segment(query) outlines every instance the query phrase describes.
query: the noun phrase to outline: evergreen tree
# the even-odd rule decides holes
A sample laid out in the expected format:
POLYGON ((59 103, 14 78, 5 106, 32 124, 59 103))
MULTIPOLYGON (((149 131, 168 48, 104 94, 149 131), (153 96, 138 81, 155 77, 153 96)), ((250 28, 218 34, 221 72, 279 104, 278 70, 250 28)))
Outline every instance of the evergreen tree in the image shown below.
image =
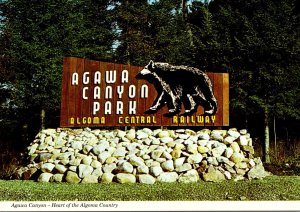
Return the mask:
POLYGON ((265 161, 270 163, 269 150, 269 127, 270 117, 290 117, 299 118, 300 113, 299 108, 299 70, 297 67, 299 64, 299 39, 295 29, 299 27, 294 11, 296 1, 287 1, 283 0, 277 1, 266 0, 262 1, 258 0, 244 1, 240 0, 230 1, 217 0, 213 2, 213 11, 219 38, 218 39, 223 48, 222 52, 226 57, 226 62, 230 70, 231 76, 231 104, 235 109, 253 114, 260 114, 264 121, 265 137, 265 161))
POLYGON ((16 106, 18 111, 18 116, 13 118, 18 119, 22 123, 26 123, 30 122, 36 125, 38 111, 48 114, 48 123, 55 122, 54 126, 58 126, 58 120, 55 116, 59 115, 60 102, 61 80, 63 56, 69 55, 81 57, 88 57, 94 59, 107 59, 111 58, 111 48, 114 38, 111 28, 109 5, 109 1, 83 1, 49 0, 44 1, 32 0, 30 2, 23 0, 9 0, 2 2, 1 6, 5 20, 5 30, 10 33, 9 38, 9 46, 4 52, 9 58, 10 65, 9 70, 15 73, 14 91, 12 100, 16 106))

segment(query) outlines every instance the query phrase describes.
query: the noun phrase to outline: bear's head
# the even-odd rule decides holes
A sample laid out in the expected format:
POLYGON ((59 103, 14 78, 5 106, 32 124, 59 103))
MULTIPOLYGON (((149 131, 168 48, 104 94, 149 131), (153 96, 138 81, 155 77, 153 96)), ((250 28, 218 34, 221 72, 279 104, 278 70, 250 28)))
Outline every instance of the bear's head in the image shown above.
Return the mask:
POLYGON ((153 62, 151 59, 150 61, 136 76, 137 79, 144 79, 148 81, 151 81, 153 77, 154 76, 158 74, 159 76, 159 72, 166 67, 170 65, 167 63, 157 62, 153 62))
POLYGON ((137 79, 142 79, 146 80, 152 84, 155 79, 155 73, 154 75, 156 67, 154 62, 151 60, 135 77, 137 79))
POLYGON ((155 64, 152 60, 148 63, 149 64, 145 66, 144 69, 141 70, 136 76, 137 79, 144 79, 148 80, 150 80, 148 79, 153 77, 153 72, 155 68, 155 64))

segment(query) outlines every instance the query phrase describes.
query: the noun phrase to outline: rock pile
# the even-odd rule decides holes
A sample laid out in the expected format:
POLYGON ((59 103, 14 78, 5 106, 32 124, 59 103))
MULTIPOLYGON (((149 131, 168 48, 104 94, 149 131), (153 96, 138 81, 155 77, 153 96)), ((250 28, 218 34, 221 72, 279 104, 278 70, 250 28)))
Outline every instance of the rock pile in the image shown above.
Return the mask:
POLYGON ((28 165, 17 170, 18 179, 31 179, 43 182, 95 183, 108 183, 112 182, 127 183, 141 183, 152 184, 156 182, 196 182, 202 180, 216 182, 224 180, 233 180, 262 178, 267 175, 260 158, 254 158, 254 151, 250 134, 245 130, 230 129, 226 130, 215 130, 203 129, 197 132, 187 129, 168 130, 143 128, 138 130, 132 129, 125 131, 120 130, 78 129, 47 129, 40 132, 28 148, 28 165))

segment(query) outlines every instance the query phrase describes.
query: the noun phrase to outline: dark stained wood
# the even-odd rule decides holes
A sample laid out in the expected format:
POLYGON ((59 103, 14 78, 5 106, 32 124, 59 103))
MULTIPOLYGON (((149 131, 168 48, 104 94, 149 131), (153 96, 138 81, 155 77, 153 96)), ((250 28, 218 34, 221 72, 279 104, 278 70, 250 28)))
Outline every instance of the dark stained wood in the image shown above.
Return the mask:
MULTIPOLYGON (((83 93, 82 88, 82 77, 81 77, 84 71, 85 65, 85 60, 81 58, 76 58, 77 63, 76 66, 77 73, 79 74, 78 83, 80 84, 77 86, 75 86, 76 91, 76 95, 75 116, 78 117, 84 117, 85 115, 83 112, 86 107, 84 105, 85 101, 83 101, 82 97, 83 93)), ((75 118, 76 122, 74 123, 77 123, 77 118, 75 118)))
POLYGON ((67 103, 69 99, 68 97, 69 95, 68 82, 70 74, 71 70, 70 72, 71 58, 69 57, 65 57, 63 63, 63 69, 62 84, 61 101, 60 126, 67 126, 69 125, 68 118, 68 108, 67 103))
POLYGON ((214 74, 213 89, 214 93, 215 93, 219 95, 215 95, 217 99, 218 108, 216 113, 215 116, 215 123, 212 125, 216 126, 217 125, 218 127, 218 123, 222 123, 223 121, 223 103, 222 105, 223 99, 223 74, 215 73, 214 74))
MULTIPOLYGON (((105 114, 104 114, 106 122, 105 126, 114 126, 115 122, 114 118, 115 116, 115 111, 116 97, 116 93, 114 91, 114 84, 112 83, 108 83, 106 80, 106 73, 107 75, 110 71, 114 71, 115 69, 114 64, 112 63, 107 63, 107 65, 104 74, 105 82, 105 86, 111 86, 112 88, 112 98, 105 99, 105 102, 103 103, 110 101, 111 103, 111 115, 105 114)), ((105 94, 105 89, 104 92, 105 94)), ((104 103, 103 106, 104 108, 104 103)))
POLYGON ((123 69, 122 68, 122 64, 115 64, 114 67, 114 71, 115 69, 117 73, 116 82, 117 83, 112 84, 113 88, 113 90, 115 97, 115 105, 112 106, 115 107, 117 106, 117 102, 122 100, 123 104, 123 114, 116 114, 115 112, 115 118, 113 124, 115 126, 123 126, 117 122, 120 116, 124 116, 126 114, 127 110, 126 105, 124 100, 123 102, 124 97, 126 93, 125 88, 121 98, 119 98, 119 96, 117 92, 117 87, 118 85, 123 86, 123 84, 121 82, 121 77, 123 69))
POLYGON ((220 126, 229 126, 229 74, 227 73, 223 73, 223 105, 223 120, 222 125, 220 122, 220 126))
MULTIPOLYGON (((207 74, 211 81, 213 89, 213 92, 215 96, 217 99, 218 100, 219 96, 218 98, 217 94, 215 90, 216 84, 217 83, 219 82, 215 82, 215 74, 213 73, 207 73, 207 74)), ((214 123, 213 125, 212 120, 210 116, 204 116, 204 126, 207 127, 214 126, 214 123), (208 123, 206 122, 208 119, 208 123)))
POLYGON ((68 103, 67 102, 68 110, 68 122, 72 121, 69 119, 72 118, 75 120, 75 124, 73 124, 74 127, 76 124, 76 101, 78 101, 77 96, 76 90, 76 86, 74 86, 70 83, 72 83, 72 75, 73 73, 77 73, 79 71, 76 69, 77 63, 77 58, 71 58, 70 61, 70 77, 68 81, 65 83, 67 83, 69 88, 68 103))
MULTIPOLYGON (((166 117, 162 115, 168 112, 167 104, 155 114, 145 114, 144 112, 149 109, 158 94, 156 90, 152 84, 145 80, 138 80, 134 77, 144 68, 140 66, 134 66, 96 61, 73 57, 65 57, 64 62, 62 82, 61 115, 61 127, 75 127, 98 126, 207 126, 229 126, 229 77, 227 73, 207 73, 212 82, 214 95, 216 96, 218 103, 218 110, 216 114, 215 123, 205 123, 205 117, 203 117, 204 109, 200 104, 196 113, 191 116, 182 118, 185 122, 181 124, 181 116, 177 114, 177 123, 173 123, 173 117, 166 117), (116 71, 116 83, 108 83, 105 79, 109 71, 116 71), (135 115, 129 114, 129 101, 136 101, 137 106, 135 115), (142 85, 147 85, 149 89, 148 98, 141 98, 141 89, 142 85), (112 113, 109 115, 104 115, 105 102, 111 101, 112 113), (101 81, 100 85, 94 85, 94 75, 98 70, 101 74, 101 81), (128 70, 129 78, 129 82, 122 83, 121 78, 123 70, 128 70), (107 85, 112 87, 112 99, 105 99, 105 93, 107 85), (123 102, 123 114, 116 114, 116 109, 117 101, 123 102), (134 85, 136 89, 136 93, 134 97, 130 98, 128 93, 130 85, 134 85), (78 85, 71 85, 72 77, 72 73, 78 73, 78 85), (95 86, 100 86, 100 99, 94 99, 94 90, 95 86), (89 84, 83 85, 83 72, 89 72, 89 84), (97 101, 100 105, 100 110, 93 116, 93 103, 97 101), (117 90, 117 86, 124 86, 124 91, 120 99, 117 90), (83 100, 83 87, 88 87, 87 95, 89 100, 83 100), (105 124, 93 122, 93 118, 99 118, 100 121, 105 116, 105 124), (147 117, 151 117, 151 122, 140 124, 142 118, 146 119, 147 117), (204 123, 196 123, 203 119, 204 123), (126 116, 129 123, 125 123, 126 116), (75 121, 71 124, 71 117, 75 121), (85 119, 86 123, 82 123, 85 119)), ((182 105, 180 114, 184 113, 184 105, 182 105)))

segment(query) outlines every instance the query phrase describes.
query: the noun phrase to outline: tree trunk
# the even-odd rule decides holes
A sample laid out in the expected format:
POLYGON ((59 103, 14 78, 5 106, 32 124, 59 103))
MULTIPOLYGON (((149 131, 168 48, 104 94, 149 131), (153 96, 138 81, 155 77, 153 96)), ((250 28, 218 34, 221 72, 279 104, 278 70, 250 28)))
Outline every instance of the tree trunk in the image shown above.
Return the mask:
POLYGON ((190 47, 193 47, 194 46, 193 39, 193 35, 191 27, 188 21, 188 15, 187 0, 182 0, 182 15, 183 21, 184 21, 186 25, 186 29, 188 34, 189 44, 190 42, 190 47))
POLYGON ((44 130, 45 128, 45 111, 42 107, 40 116, 41 120, 41 130, 44 130))
POLYGON ((276 125, 276 117, 275 116, 273 117, 274 121, 273 120, 274 128, 274 142, 275 148, 274 146, 275 153, 275 157, 277 161, 277 140, 276 125))
POLYGON ((269 130, 269 124, 268 109, 265 109, 264 114, 265 118, 264 116, 264 129, 265 127, 264 134, 264 162, 266 163, 270 163, 270 154, 269 156, 270 147, 269 130))

